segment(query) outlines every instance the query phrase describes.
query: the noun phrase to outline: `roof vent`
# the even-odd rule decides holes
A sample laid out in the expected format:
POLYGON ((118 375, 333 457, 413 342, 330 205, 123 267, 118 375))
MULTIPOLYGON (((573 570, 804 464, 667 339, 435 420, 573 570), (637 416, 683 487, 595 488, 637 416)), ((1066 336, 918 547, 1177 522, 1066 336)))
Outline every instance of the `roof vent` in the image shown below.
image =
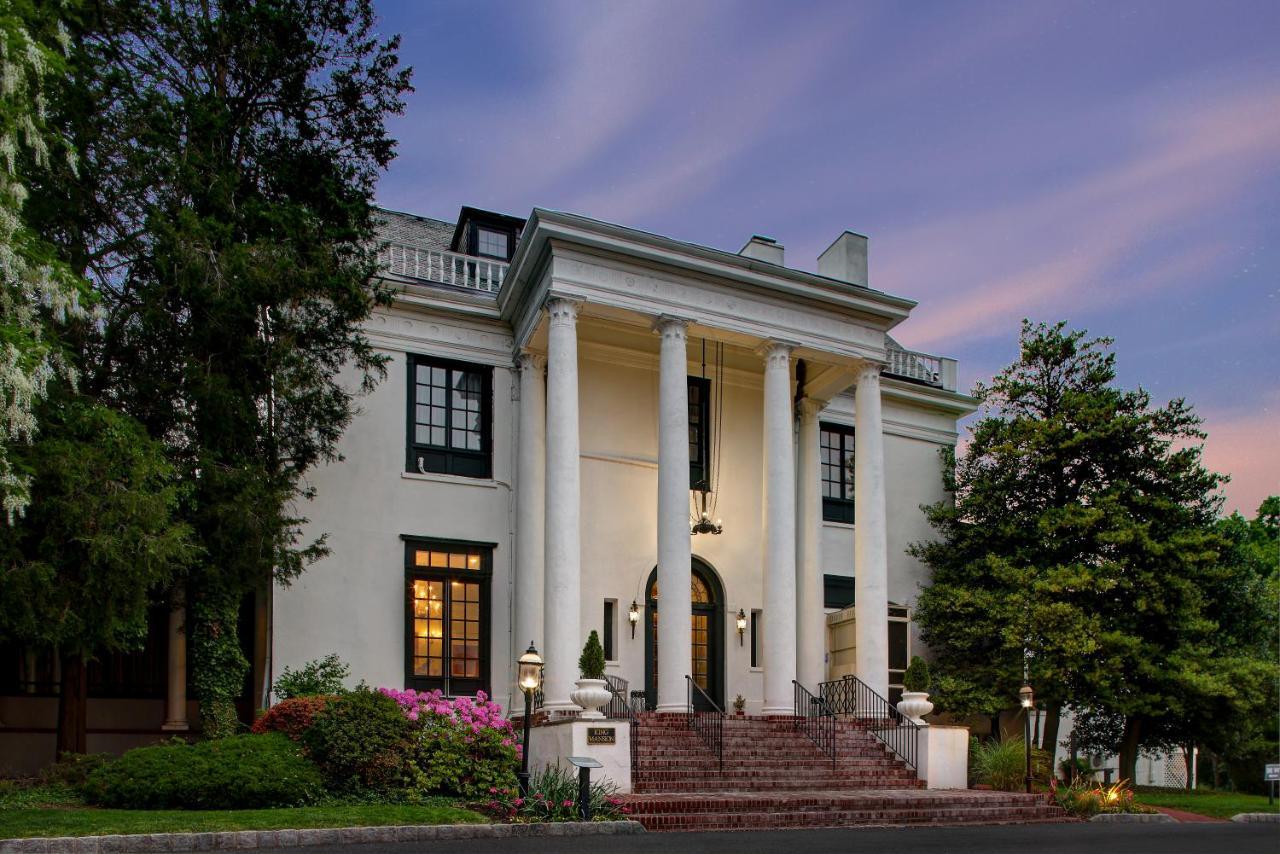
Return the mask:
POLYGON ((820 275, 865 287, 869 287, 868 272, 868 240, 866 236, 849 231, 844 231, 818 258, 818 271, 820 275))
POLYGON ((738 255, 751 258, 780 266, 784 264, 784 246, 778 243, 774 239, 754 234, 747 243, 739 251, 738 255))

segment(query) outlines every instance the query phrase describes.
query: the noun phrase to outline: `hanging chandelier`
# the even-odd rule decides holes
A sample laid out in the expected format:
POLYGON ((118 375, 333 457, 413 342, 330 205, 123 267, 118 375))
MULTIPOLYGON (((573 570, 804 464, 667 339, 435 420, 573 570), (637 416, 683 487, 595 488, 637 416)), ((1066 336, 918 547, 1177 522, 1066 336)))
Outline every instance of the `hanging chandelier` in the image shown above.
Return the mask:
MULTIPOLYGON (((720 465, 721 432, 723 408, 723 343, 717 342, 715 346, 715 376, 710 385, 709 418, 710 423, 703 426, 710 434, 710 440, 704 452, 706 457, 702 462, 705 477, 691 489, 692 510, 690 521, 691 535, 705 534, 720 535, 723 530, 722 520, 715 518, 720 465)), ((707 344, 705 336, 702 341, 702 380, 708 380, 707 365, 707 344)))

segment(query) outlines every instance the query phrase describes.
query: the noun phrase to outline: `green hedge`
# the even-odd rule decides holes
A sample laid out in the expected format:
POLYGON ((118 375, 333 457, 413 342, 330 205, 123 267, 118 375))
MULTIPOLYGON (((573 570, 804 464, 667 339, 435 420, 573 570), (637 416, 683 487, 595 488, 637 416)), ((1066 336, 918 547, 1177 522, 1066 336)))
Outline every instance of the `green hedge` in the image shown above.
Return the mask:
POLYGON ((132 809, 229 809, 298 806, 313 802, 323 794, 323 782, 317 769, 287 736, 275 733, 235 736, 193 744, 173 744, 133 749, 115 761, 91 772, 84 786, 87 799, 105 807, 132 809))

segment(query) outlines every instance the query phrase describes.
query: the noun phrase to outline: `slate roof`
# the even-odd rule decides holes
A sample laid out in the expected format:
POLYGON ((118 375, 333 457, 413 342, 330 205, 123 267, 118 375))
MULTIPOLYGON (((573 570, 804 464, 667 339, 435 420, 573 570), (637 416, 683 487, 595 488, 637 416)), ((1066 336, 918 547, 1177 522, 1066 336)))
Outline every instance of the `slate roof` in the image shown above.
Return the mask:
POLYGON ((376 216, 378 235, 383 240, 425 250, 437 250, 448 251, 456 224, 431 218, 383 209, 378 209, 376 216))

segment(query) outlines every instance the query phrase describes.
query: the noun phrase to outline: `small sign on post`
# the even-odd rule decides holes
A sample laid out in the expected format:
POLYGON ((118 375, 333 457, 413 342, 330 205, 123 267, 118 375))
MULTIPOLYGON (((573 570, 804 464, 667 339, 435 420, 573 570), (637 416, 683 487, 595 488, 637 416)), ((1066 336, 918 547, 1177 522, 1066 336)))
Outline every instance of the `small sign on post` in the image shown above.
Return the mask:
POLYGON ((590 769, 603 767, 602 763, 591 757, 585 757, 569 756, 568 762, 579 769, 579 791, 578 802, 579 814, 582 821, 592 821, 592 816, 590 797, 590 769))

